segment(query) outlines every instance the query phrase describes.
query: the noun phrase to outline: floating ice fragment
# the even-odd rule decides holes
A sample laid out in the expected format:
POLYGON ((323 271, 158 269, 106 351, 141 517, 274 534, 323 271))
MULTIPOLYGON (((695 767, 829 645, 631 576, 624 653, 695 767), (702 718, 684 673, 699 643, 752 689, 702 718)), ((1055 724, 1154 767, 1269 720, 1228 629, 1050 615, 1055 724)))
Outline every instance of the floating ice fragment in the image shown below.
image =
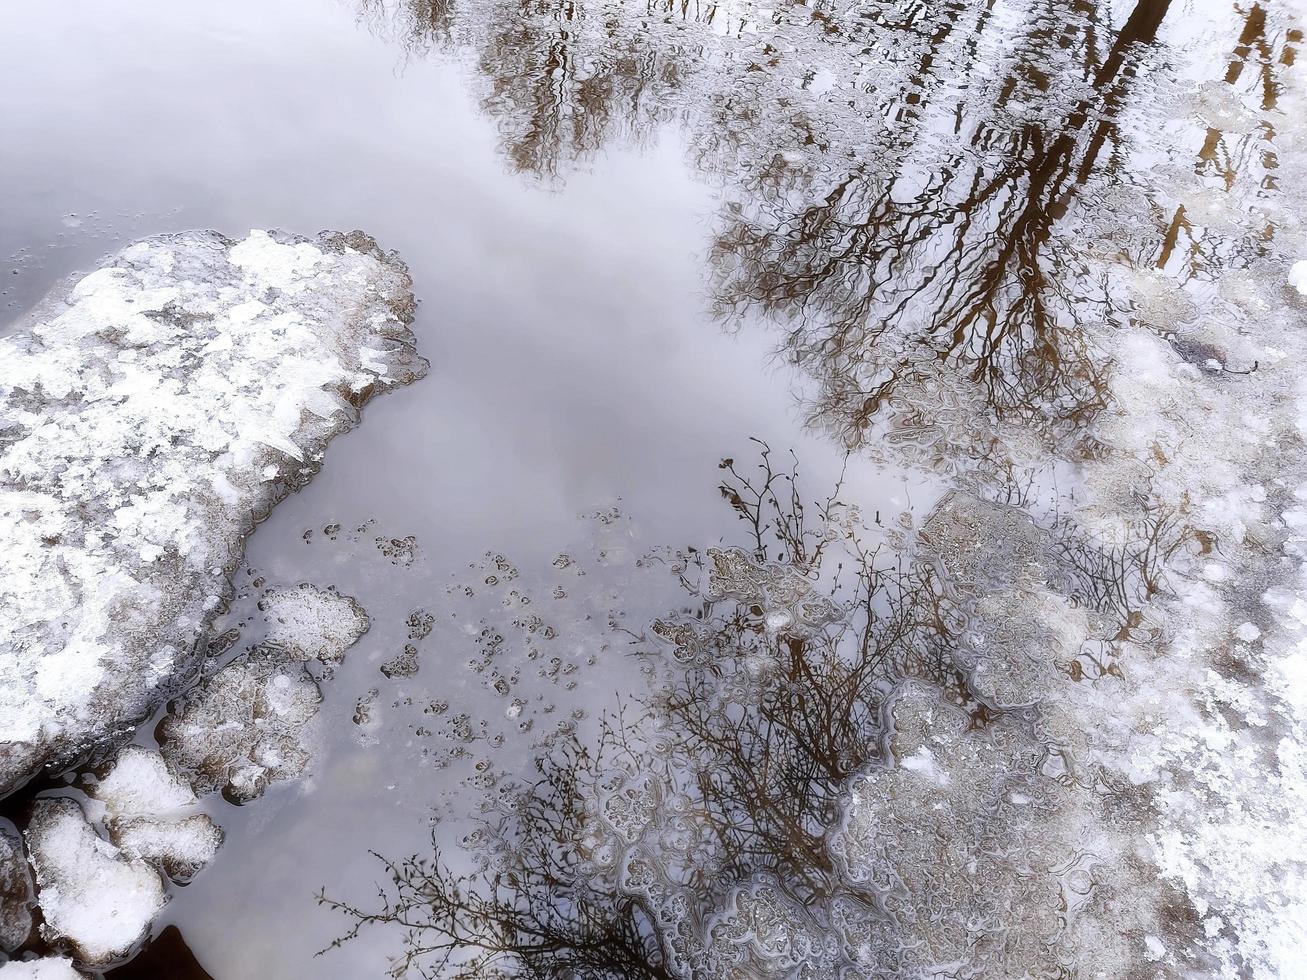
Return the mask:
POLYGON ((426 366, 412 351, 412 285, 402 264, 361 233, 325 234, 314 241, 256 231, 239 243, 212 232, 152 238, 127 248, 107 265, 39 305, 0 342, 0 535, 7 559, 0 567, 0 795, 11 791, 44 765, 70 761, 85 744, 140 719, 174 692, 166 682, 189 664, 195 638, 210 619, 243 552, 244 537, 290 487, 263 477, 285 457, 314 460, 296 474, 297 483, 312 475, 328 440, 356 421, 354 409, 380 390, 419 378, 426 366), (158 650, 173 650, 172 662, 151 662, 158 650))
POLYGON ((270 589, 263 596, 261 604, 267 626, 266 636, 268 640, 298 652, 303 660, 316 658, 328 663, 340 662, 346 652, 369 628, 369 620, 363 609, 353 598, 306 584, 294 588, 270 589))
POLYGON ((194 811, 197 803, 193 790, 169 771, 160 753, 138 746, 128 746, 120 754, 112 769, 91 791, 92 797, 105 806, 109 837, 128 857, 143 859, 178 881, 187 881, 210 861, 222 843, 222 832, 208 815, 194 811))
POLYGON ((141 859, 160 869, 175 881, 186 883, 212 860, 223 841, 223 833, 208 815, 199 813, 179 818, 138 817, 114 822, 110 831, 113 840, 128 858, 141 859))
POLYGON ((93 797, 104 804, 108 816, 117 817, 164 813, 192 805, 197 801, 191 789, 169 771, 163 759, 158 753, 140 746, 128 746, 120 754, 113 767, 92 790, 93 797))
POLYGON ((259 797, 271 782, 297 777, 305 771, 311 756, 306 745, 307 729, 321 702, 321 691, 293 650, 279 646, 262 646, 233 661, 189 694, 162 723, 163 752, 171 767, 184 773, 198 793, 220 790, 239 803, 259 797))

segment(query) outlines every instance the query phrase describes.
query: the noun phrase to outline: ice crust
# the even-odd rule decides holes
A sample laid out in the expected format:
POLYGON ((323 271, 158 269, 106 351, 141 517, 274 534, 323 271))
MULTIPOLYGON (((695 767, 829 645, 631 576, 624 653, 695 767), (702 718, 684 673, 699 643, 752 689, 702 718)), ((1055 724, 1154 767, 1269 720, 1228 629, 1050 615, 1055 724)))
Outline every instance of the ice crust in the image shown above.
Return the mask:
POLYGON ((32 885, 30 872, 19 835, 6 826, 0 826, 0 948, 8 952, 24 944, 32 929, 33 923, 30 907, 32 902, 32 885))
POLYGON ((270 783, 299 777, 311 761, 311 727, 322 699, 321 689, 305 662, 315 658, 328 668, 338 663, 369 626, 367 614, 354 598, 303 584, 295 588, 269 588, 260 602, 267 626, 264 642, 241 654, 178 701, 161 724, 162 751, 169 764, 198 794, 220 791, 233 801, 245 802, 261 795, 270 783))
POLYGON ((287 648, 263 645, 241 656, 187 696, 183 705, 162 723, 163 751, 172 768, 185 772, 199 793, 221 791, 234 801, 244 802, 260 796, 270 782, 298 777, 307 767, 311 754, 305 743, 306 728, 317 713, 322 694, 315 680, 287 648))
POLYGON ((148 713, 194 663, 196 640, 230 591, 228 579, 242 555, 244 537, 283 495, 313 476, 331 437, 354 424, 357 409, 373 395, 422 375, 426 364, 413 353, 411 284, 402 263, 363 234, 325 234, 314 240, 256 230, 239 242, 209 231, 162 236, 131 245, 102 267, 46 299, 0 342, 0 532, 7 557, 0 574, 0 794, 11 791, 43 766, 66 765, 92 741, 110 736, 148 713))

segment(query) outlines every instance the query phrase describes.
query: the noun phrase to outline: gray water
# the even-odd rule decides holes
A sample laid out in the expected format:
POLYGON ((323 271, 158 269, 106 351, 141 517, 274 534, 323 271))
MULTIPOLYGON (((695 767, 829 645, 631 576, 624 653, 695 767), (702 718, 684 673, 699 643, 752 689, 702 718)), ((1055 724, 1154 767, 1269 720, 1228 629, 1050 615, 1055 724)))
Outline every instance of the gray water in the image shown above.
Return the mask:
MULTIPOLYGON (((795 400, 804 378, 775 358, 764 330, 725 329, 705 310, 704 237, 715 199, 707 181, 688 164, 680 132, 670 123, 641 148, 614 144, 558 188, 509 173, 461 66, 414 58, 367 30, 349 4, 293 0, 289 3, 4 5, 0 39, 0 186, 5 187, 0 254, 14 254, 5 298, 14 314, 56 281, 137 237, 190 226, 240 233, 252 227, 364 229, 408 262, 421 303, 415 330, 433 369, 424 382, 369 405, 362 426, 333 443, 325 470, 307 489, 282 503, 249 543, 248 565, 275 581, 329 584, 361 599, 375 626, 326 689, 322 740, 311 783, 274 792, 240 811, 217 802, 211 811, 228 833, 219 861, 193 886, 177 890, 157 929, 176 922, 201 965, 214 977, 373 976, 394 938, 380 933, 316 961, 312 955, 342 930, 340 918, 314 903, 316 891, 368 899, 379 870, 368 848, 408 853, 428 842, 430 806, 457 780, 416 762, 408 716, 385 708, 401 696, 476 705, 463 648, 427 648, 417 677, 391 682, 377 668, 403 647, 404 618, 415 608, 443 611, 445 586, 490 550, 512 556, 528 576, 568 549, 585 549, 592 525, 579 515, 618 504, 633 526, 627 547, 717 542, 734 522, 715 491, 720 457, 750 453, 752 436, 799 454, 816 487, 833 483, 843 465, 843 449, 806 429, 795 400), (348 544, 348 531, 370 520, 376 534, 416 537, 422 558, 399 568, 377 553, 371 532, 348 544), (381 714, 394 720, 365 745, 352 721, 357 697, 382 687, 381 714), (302 535, 334 522, 347 529, 337 542, 302 535)), ((871 507, 906 507, 908 478, 859 463, 849 473, 855 496, 871 507)), ((617 664, 605 683, 570 698, 597 714, 639 683, 617 664)))

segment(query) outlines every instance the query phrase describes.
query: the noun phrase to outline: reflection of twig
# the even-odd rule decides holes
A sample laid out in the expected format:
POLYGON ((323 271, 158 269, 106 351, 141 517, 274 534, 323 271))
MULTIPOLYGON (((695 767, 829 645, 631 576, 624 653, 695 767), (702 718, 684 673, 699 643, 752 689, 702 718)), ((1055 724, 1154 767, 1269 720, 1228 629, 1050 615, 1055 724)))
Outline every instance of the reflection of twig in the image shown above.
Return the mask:
MULTIPOLYGON (((404 952, 391 973, 418 970, 422 976, 669 977, 667 925, 649 896, 627 893, 617 881, 623 858, 597 874, 593 852, 613 774, 635 773, 655 780, 664 799, 680 798, 679 820, 692 823, 700 842, 684 853, 651 839, 652 855, 673 886, 711 907, 734 886, 767 874, 798 906, 813 907, 840 898, 874 908, 877 892, 843 879, 826 843, 848 778, 884 756, 886 695, 893 678, 924 672, 958 686, 963 680, 948 664, 949 633, 932 579, 877 566, 876 555, 846 520, 836 535, 827 535, 839 488, 818 505, 821 526, 809 527, 797 486, 797 462, 788 473, 776 474, 767 445, 760 443, 760 475, 750 482, 727 460, 731 506, 747 525, 759 550, 758 574, 767 573, 765 540, 774 532, 789 565, 809 574, 814 590, 828 543, 842 540, 854 575, 834 592, 844 618, 810 628, 765 630, 750 602, 734 599, 705 600, 681 619, 695 638, 690 649, 646 645, 639 652, 659 669, 652 691, 643 698, 623 697, 602 721, 593 753, 574 734, 537 761, 538 781, 473 833, 468 846, 486 863, 483 873, 455 874, 439 852, 384 864, 387 881, 376 911, 321 896, 318 900, 353 920, 336 947, 374 925, 395 924, 403 928, 404 952)), ((659 838, 666 815, 649 814, 645 834, 659 838)))
POLYGON ((781 546, 777 559, 806 569, 819 564, 828 539, 825 529, 829 527, 845 477, 847 459, 833 490, 819 506, 819 516, 824 524, 822 533, 805 526, 805 507, 798 489, 798 460, 790 450, 791 466, 789 472, 778 472, 773 468, 770 447, 762 440, 751 437, 750 441, 758 446, 760 459, 756 466, 760 473, 756 483, 738 471, 732 458, 723 458, 718 467, 731 475, 718 486, 721 495, 749 527, 753 538, 755 555, 759 561, 768 561, 767 537, 769 532, 781 546), (776 493, 779 484, 786 488, 783 498, 776 493))
POLYGON ((1129 537, 1120 545, 1104 546, 1088 542, 1068 528, 1054 527, 1054 536, 1059 552, 1076 573, 1072 598, 1082 600, 1092 608, 1108 613, 1120 629, 1117 640, 1127 639, 1142 622, 1142 608, 1163 591, 1165 570, 1173 556, 1196 538, 1193 528, 1182 520, 1183 510, 1142 496, 1139 500, 1142 514, 1129 528, 1129 537))
POLYGON ((550 980, 562 976, 671 980, 652 926, 640 904, 589 884, 578 873, 577 834, 584 822, 582 776, 594 773, 599 762, 573 741, 539 763, 540 783, 516 801, 511 840, 493 823, 473 833, 469 842, 490 855, 491 866, 481 873, 456 874, 442 856, 434 831, 431 854, 393 861, 373 853, 383 863, 388 885, 379 889, 380 907, 373 912, 319 894, 318 901, 352 919, 351 927, 321 953, 355 939, 363 928, 378 925, 399 926, 403 931, 403 954, 391 964, 389 975, 453 978, 522 977, 550 980))

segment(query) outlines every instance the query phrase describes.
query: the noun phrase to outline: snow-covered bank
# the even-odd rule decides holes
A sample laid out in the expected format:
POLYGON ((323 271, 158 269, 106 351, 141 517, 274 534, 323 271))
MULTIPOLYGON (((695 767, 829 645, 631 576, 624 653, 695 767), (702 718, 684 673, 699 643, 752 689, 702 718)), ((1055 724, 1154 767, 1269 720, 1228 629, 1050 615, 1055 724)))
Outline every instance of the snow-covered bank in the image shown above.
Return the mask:
POLYGON ((0 530, 7 559, 0 571, 0 795, 11 791, 45 766, 67 765, 92 742, 121 732, 176 690, 174 682, 196 665, 196 641, 229 592, 229 577, 242 557, 244 537, 278 500, 315 474, 330 439, 356 422, 356 410, 373 395, 419 378, 427 365, 414 351, 412 286, 403 264, 362 233, 325 233, 315 240, 255 231, 239 242, 208 231, 164 236, 133 244, 101 268, 40 303, 0 345, 0 530))

